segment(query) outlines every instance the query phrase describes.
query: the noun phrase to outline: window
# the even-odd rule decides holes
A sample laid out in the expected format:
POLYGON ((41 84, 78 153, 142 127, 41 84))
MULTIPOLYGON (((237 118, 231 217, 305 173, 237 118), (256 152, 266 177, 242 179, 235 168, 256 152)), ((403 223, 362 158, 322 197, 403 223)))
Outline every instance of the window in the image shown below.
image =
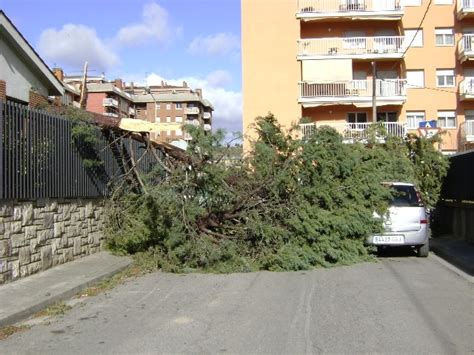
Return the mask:
POLYGON ((170 136, 171 134, 171 130, 167 130, 166 132, 167 136, 170 136))
POLYGON ((423 47, 423 29, 421 29, 417 31, 417 29, 406 29, 405 31, 405 35, 404 46, 408 47, 409 46, 411 42, 411 47, 423 47))
POLYGON ((178 116, 178 117, 175 118, 175 122, 178 123, 182 123, 183 122, 183 118, 178 116))
POLYGON ((452 69, 449 69, 445 70, 438 70, 436 71, 437 81, 437 86, 440 87, 454 87, 455 85, 454 70, 452 69))
POLYGON ((166 109, 169 110, 171 109, 171 104, 167 103, 169 104, 166 104, 166 109))
POLYGON ((424 70, 407 70, 407 84, 408 88, 423 88, 424 86, 424 70))
POLYGON ((160 110, 160 105, 158 102, 156 105, 156 109, 157 111, 160 110))
POLYGON ((397 112, 377 112, 377 122, 397 122, 397 112))
POLYGON ((444 128, 456 128, 456 115, 454 111, 438 111, 438 126, 444 128))
POLYGON ((180 110, 178 109, 182 109, 182 103, 175 103, 175 109, 180 110))
POLYGON ((166 117, 166 123, 170 123, 171 121, 171 117, 167 116, 169 117, 166 117))
POLYGON ((452 28, 436 28, 435 31, 436 45, 439 46, 453 46, 454 44, 454 32, 452 28))
POLYGON ((407 112, 407 116, 406 114, 407 120, 407 128, 411 129, 415 129, 419 128, 419 123, 423 121, 425 121, 425 112, 407 112))
POLYGON ((182 130, 178 129, 177 131, 176 129, 176 136, 182 136, 183 134, 182 130))
POLYGON ((468 121, 474 121, 474 110, 465 110, 465 120, 468 121))
POLYGON ((348 113, 347 116, 347 122, 350 123, 366 123, 367 121, 367 113, 363 112, 358 112, 356 113, 348 113))

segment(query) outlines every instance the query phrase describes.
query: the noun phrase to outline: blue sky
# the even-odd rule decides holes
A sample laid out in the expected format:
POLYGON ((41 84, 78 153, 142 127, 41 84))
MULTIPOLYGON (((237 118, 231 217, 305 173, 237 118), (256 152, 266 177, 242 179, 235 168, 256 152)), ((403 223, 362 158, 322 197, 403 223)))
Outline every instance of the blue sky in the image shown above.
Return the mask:
POLYGON ((240 48, 240 0, 51 0, 0 0, 0 7, 50 67, 57 66, 64 68, 66 74, 80 74, 84 61, 88 60, 91 75, 104 73, 108 79, 120 78, 129 81, 152 84, 165 80, 169 82, 181 82, 185 80, 193 87, 201 87, 205 97, 211 100, 215 107, 214 126, 232 131, 241 130, 241 71, 240 48))

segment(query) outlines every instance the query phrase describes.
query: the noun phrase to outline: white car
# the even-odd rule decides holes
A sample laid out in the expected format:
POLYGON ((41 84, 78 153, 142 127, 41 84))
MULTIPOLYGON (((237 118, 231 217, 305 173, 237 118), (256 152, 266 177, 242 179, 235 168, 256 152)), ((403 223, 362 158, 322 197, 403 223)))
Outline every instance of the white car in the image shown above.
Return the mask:
POLYGON ((368 244, 374 245, 380 251, 388 247, 405 246, 410 246, 416 248, 419 257, 427 257, 429 253, 429 232, 428 219, 425 207, 418 192, 413 184, 398 182, 385 183, 393 189, 393 195, 387 215, 383 217, 384 227, 384 233, 371 236, 367 239, 368 244))

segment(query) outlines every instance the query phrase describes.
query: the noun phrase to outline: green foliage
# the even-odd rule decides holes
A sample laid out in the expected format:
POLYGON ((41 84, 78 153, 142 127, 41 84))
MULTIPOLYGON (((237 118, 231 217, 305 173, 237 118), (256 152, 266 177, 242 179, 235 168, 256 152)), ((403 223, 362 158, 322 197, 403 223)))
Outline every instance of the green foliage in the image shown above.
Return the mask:
POLYGON ((194 137, 188 148, 191 164, 176 164, 165 180, 159 184, 148 183, 146 196, 123 190, 117 192, 108 209, 107 237, 110 248, 123 253, 138 253, 146 263, 172 272, 187 272, 198 270, 217 272, 243 272, 262 269, 279 271, 288 270, 302 270, 320 266, 345 265, 372 259, 364 242, 368 236, 381 231, 381 220, 374 218, 374 211, 384 214, 391 193, 382 181, 403 181, 416 183, 425 189, 424 194, 435 201, 437 187, 443 175, 443 159, 428 141, 420 139, 417 144, 392 137, 382 142, 383 131, 375 130, 367 143, 345 144, 341 135, 329 127, 318 128, 307 141, 294 140, 292 130, 285 132, 272 114, 256 119, 257 138, 247 158, 230 165, 223 163, 226 147, 222 144, 223 132, 210 135, 195 127, 186 127, 194 137), (429 162, 439 162, 432 180, 422 181, 428 171, 418 166, 429 158, 429 162))

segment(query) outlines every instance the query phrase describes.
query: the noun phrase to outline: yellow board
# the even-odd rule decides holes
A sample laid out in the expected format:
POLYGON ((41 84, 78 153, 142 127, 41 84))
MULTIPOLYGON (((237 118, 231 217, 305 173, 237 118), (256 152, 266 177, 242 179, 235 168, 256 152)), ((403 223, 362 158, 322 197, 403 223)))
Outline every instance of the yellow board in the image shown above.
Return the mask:
POLYGON ((120 128, 126 131, 141 133, 158 133, 162 131, 173 130, 177 130, 181 129, 182 125, 181 123, 154 123, 142 120, 135 119, 124 118, 120 120, 119 127, 120 128))

